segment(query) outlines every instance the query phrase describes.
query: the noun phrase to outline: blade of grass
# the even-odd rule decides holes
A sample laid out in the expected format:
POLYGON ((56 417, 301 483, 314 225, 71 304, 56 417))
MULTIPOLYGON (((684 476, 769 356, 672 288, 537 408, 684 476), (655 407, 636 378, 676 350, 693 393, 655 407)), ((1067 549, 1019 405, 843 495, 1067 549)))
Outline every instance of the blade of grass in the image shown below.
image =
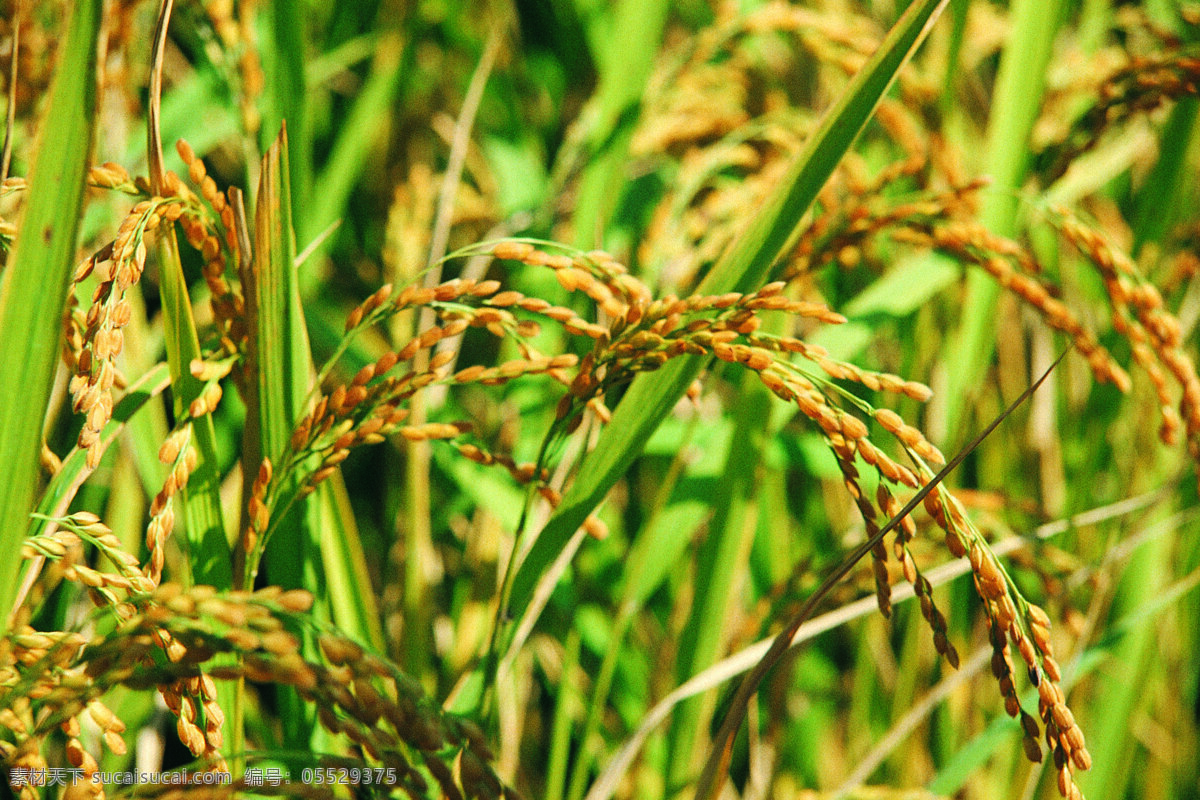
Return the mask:
POLYGON ((51 391, 58 355, 61 315, 75 259, 76 236, 80 221, 87 163, 90 155, 96 108, 96 54, 102 6, 101 0, 81 0, 71 5, 65 40, 62 44, 30 178, 27 201, 14 248, 0 283, 0 341, 9 355, 0 359, 0 612, 7 616, 16 595, 21 547, 38 486, 42 422, 51 391))
POLYGON ((579 703, 576 689, 570 677, 578 668, 581 642, 580 633, 573 627, 567 635, 561 666, 562 677, 551 723, 551 738, 546 779, 545 800, 563 800, 571 738, 571 731, 575 720, 573 710, 579 703))
MULTIPOLYGON (((1103 698, 1101 714, 1092 716, 1095 724, 1088 727, 1088 746, 1093 758, 1093 769, 1077 776, 1076 781, 1087 797, 1099 800, 1124 797, 1131 775, 1130 766, 1138 748, 1130 746, 1130 731, 1136 720, 1148 711, 1152 701, 1144 686, 1158 683, 1155 673, 1163 667, 1158 659, 1160 628, 1144 625, 1127 629, 1127 633, 1112 649, 1112 657, 1098 681, 1097 696, 1103 698)), ((1170 580, 1172 541, 1169 537, 1162 537, 1139 549, 1125 568, 1113 610, 1119 616, 1136 614, 1139 609, 1155 603, 1170 580)), ((1089 719, 1081 714, 1085 726, 1089 719)))
MULTIPOLYGON (((251 472, 266 459, 279 469, 294 423, 301 413, 314 375, 306 324, 297 289, 290 195, 288 136, 285 124, 260 164, 255 221, 255 242, 251 258, 244 255, 240 268, 246 299, 248 336, 247 363, 252 379, 248 385, 246 426, 243 431, 243 464, 251 472)), ((318 529, 309 512, 315 501, 304 499, 287 507, 290 511, 278 523, 262 557, 267 561, 272 581, 293 588, 307 588, 320 595, 325 586, 319 574, 305 575, 318 549, 312 531, 318 529)), ((238 578, 247 589, 258 567, 250 563, 238 578)), ((234 193, 235 215, 246 229, 241 193, 234 193)), ((243 251, 248 251, 249 232, 244 235, 243 251)), ((294 484, 284 495, 295 492, 294 484)))
POLYGON ((864 784, 874 771, 881 766, 891 753, 898 748, 901 742, 929 718, 940 703, 961 686, 973 679, 990 663, 991 647, 982 647, 961 664, 960 669, 941 681, 929 692, 916 701, 907 703, 908 711, 902 715, 870 752, 857 763, 853 771, 833 793, 834 800, 840 800, 864 784))
MULTIPOLYGON (((431 608, 429 567, 435 560, 431 519, 431 446, 429 441, 412 441, 406 445, 405 525, 398 517, 397 527, 402 533, 407 557, 404 561, 403 612, 410 635, 404 636, 404 667, 415 674, 422 674, 427 670, 431 646, 425 633, 430 630, 431 608)), ((455 201, 460 184, 476 116, 502 40, 502 27, 493 24, 483 51, 469 82, 460 112, 455 123, 446 168, 439 190, 428 259, 429 267, 422 277, 422 285, 430 287, 441 281, 443 259, 451 230, 455 201)), ((420 425, 428 420, 428 394, 419 391, 409 401, 411 424, 420 425)), ((426 330, 435 323, 436 316, 431 308, 425 307, 417 315, 416 331, 426 330)), ((413 370, 424 371, 429 367, 430 351, 420 351, 413 360, 413 370)))
MULTIPOLYGON (((254 253, 242 274, 247 312, 247 418, 243 439, 243 464, 247 475, 254 475, 265 459, 280 469, 292 429, 301 413, 314 372, 294 264, 295 250, 292 223, 292 204, 287 125, 283 125, 262 159, 255 211, 254 253)), ((290 506, 267 542, 263 558, 270 581, 287 589, 306 589, 318 597, 314 612, 318 618, 328 618, 327 590, 319 540, 323 505, 328 505, 331 519, 338 516, 327 490, 323 504, 315 494, 290 506)), ((315 734, 315 712, 291 687, 280 687, 278 694, 286 744, 292 747, 309 747, 315 734)), ((303 653, 312 658, 316 647, 310 631, 301 631, 303 653)), ((249 589, 257 568, 249 562, 239 577, 243 589, 249 589)), ((280 478, 293 483, 284 493, 291 496, 297 476, 293 472, 280 478)))
MULTIPOLYGON (((735 426, 727 461, 713 501, 714 513, 708 536, 702 541, 698 557, 696 585, 705 587, 695 598, 690 616, 681 634, 676 676, 680 683, 714 664, 721 654, 734 595, 734 578, 745 571, 757 519, 755 497, 761 469, 772 396, 754 373, 746 372, 742 376, 738 402, 734 410, 735 426)), ((716 705, 716 697, 709 697, 685 702, 675 714, 668 740, 668 786, 683 786, 693 774, 698 732, 706 729, 716 705)))
MULTIPOLYGON (((256 248, 244 283, 251 322, 248 357, 255 380, 249 393, 244 445, 245 466, 253 471, 264 456, 277 464, 305 401, 315 374, 297 275, 290 198, 288 136, 284 127, 262 162, 256 216, 256 248)), ((291 588, 305 588, 318 598, 313 614, 319 621, 332 622, 347 635, 383 650, 384 640, 365 557, 341 474, 322 483, 315 494, 293 506, 267 546, 266 563, 272 582, 291 588)), ((294 742, 329 750, 323 731, 313 728, 311 719, 299 717, 300 699, 290 693, 283 702, 295 704, 294 726, 286 734, 294 742)), ((306 631, 302 646, 308 658, 317 658, 315 642, 306 631)))
MULTIPOLYGON (((247 475, 253 475, 265 458, 278 466, 309 389, 311 362, 306 330, 295 279, 287 126, 283 126, 261 163, 255 214, 255 234, 253 258, 243 271, 243 288, 246 298, 248 336, 247 349, 248 380, 246 397, 247 417, 243 441, 243 458, 247 475)), ((265 556, 272 582, 291 588, 302 588, 304 567, 316 552, 302 528, 303 511, 280 523, 268 544, 265 556)), ((309 504, 302 500, 294 507, 301 510, 309 504)), ((243 580, 255 571, 247 568, 243 580)))
MULTIPOLYGON (((987 130, 985 172, 992 177, 992 190, 985 194, 980 220, 991 232, 1008 237, 1016 230, 1018 203, 1017 193, 1026 176, 1029 137, 1040 108, 1053 41, 1063 12, 1063 0, 1015 0, 1012 6, 1013 27, 1000 62, 987 130)), ((960 328, 949 340, 945 357, 947 382, 944 421, 946 435, 960 437, 969 427, 963 424, 966 405, 973 387, 978 387, 995 350, 995 308, 1001 289, 988 274, 973 270, 968 276, 960 328)))
POLYGON ((669 5, 665 0, 621 0, 615 8, 612 35, 606 39, 608 49, 600 60, 601 73, 592 120, 582 144, 582 151, 589 161, 582 174, 574 214, 576 245, 586 250, 602 246, 601 231, 614 206, 621 187, 626 181, 628 154, 637 111, 659 47, 669 5))
MULTIPOLYGON (((267 76, 268 88, 260 134, 267 137, 284 126, 290 129, 294 157, 288 165, 292 207, 298 212, 308 209, 313 196, 313 153, 312 124, 308 101, 309 96, 306 75, 306 61, 309 56, 305 32, 307 15, 301 6, 289 0, 272 0, 267 9, 267 23, 262 43, 264 70, 267 76)), ((259 145, 267 149, 268 142, 265 138, 259 145)))
MULTIPOLYGON (((371 71, 362 89, 357 95, 344 122, 340 126, 328 160, 316 178, 310 203, 294 206, 301 215, 299 232, 303 243, 307 243, 331 225, 343 211, 350 193, 368 164, 368 158, 379 137, 388 127, 379 120, 385 118, 398 93, 407 58, 404 45, 398 33, 384 34, 378 41, 371 71)), ((317 248, 318 253, 330 242, 328 238, 324 245, 317 248)))
POLYGON ((344 480, 339 472, 320 485, 315 495, 320 516, 320 545, 327 596, 332 620, 338 629, 356 641, 367 643, 378 652, 387 652, 375 593, 371 588, 371 576, 344 480))
MULTIPOLYGON (((567 798, 576 800, 583 795, 584 783, 601 749, 600 727, 605 710, 609 708, 610 694, 619 658, 624 650, 626 638, 638 612, 650 595, 683 555, 684 549, 698 527, 705 522, 709 509, 708 502, 683 499, 688 481, 697 482, 696 473, 709 471, 704 465, 689 461, 684 455, 693 449, 693 436, 701 423, 697 414, 689 422, 674 454, 671 464, 657 490, 652 512, 624 559, 625 573, 621 600, 602 661, 596 674, 567 798)), ((728 439, 726 435, 726 441, 716 446, 717 452, 707 451, 705 460, 720 460, 716 472, 727 459, 728 439)))
POLYGON ((1187 154, 1194 139, 1200 103, 1194 98, 1185 98, 1175 106, 1159 137, 1159 155, 1139 194, 1132 222, 1135 236, 1131 254, 1136 257, 1145 241, 1162 241, 1178 217, 1176 200, 1186 177, 1190 176, 1187 154))
MULTIPOLYGON (((945 0, 915 0, 876 51, 792 163, 789 170, 748 231, 730 248, 700 286, 699 292, 710 293, 750 289, 761 284, 797 234, 801 221, 816 195, 871 116, 874 109, 945 4, 945 0)), ((653 375, 640 377, 633 383, 573 483, 515 575, 511 596, 501 606, 512 619, 522 617, 539 577, 594 508, 629 467, 653 432, 707 362, 695 356, 675 360, 653 375)))
POLYGON ((960 61, 965 38, 967 18, 970 4, 969 0, 951 0, 950 9, 952 20, 952 25, 944 75, 942 82, 942 90, 941 105, 944 112, 951 112, 956 101, 955 83, 960 74, 960 61))

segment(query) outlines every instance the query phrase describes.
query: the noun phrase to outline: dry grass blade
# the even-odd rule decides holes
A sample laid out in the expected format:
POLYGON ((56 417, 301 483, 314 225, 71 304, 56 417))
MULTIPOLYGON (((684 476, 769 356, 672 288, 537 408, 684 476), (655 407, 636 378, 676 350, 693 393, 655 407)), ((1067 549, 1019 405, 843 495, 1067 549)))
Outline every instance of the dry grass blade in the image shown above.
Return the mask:
POLYGON ((934 709, 953 692, 973 679, 987 667, 992 655, 991 647, 982 647, 972 654, 955 673, 939 682, 937 686, 906 712, 877 743, 868 754, 859 761, 852 772, 832 794, 833 800, 840 800, 864 784, 899 744, 933 713, 934 709))
POLYGON ((152 190, 156 195, 162 195, 165 178, 165 170, 163 162, 161 132, 160 128, 163 57, 173 4, 173 0, 162 0, 157 18, 151 55, 150 86, 150 96, 147 131, 148 141, 147 146, 149 173, 152 190))

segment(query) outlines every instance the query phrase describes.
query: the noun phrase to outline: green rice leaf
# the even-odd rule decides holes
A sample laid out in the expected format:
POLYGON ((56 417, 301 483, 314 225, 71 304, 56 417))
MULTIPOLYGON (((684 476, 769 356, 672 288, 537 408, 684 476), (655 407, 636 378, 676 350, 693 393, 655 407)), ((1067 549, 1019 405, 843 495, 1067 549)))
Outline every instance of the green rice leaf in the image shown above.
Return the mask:
POLYGON ((59 352, 60 320, 72 272, 87 166, 90 155, 96 108, 96 54, 102 7, 100 0, 81 0, 71 5, 66 37, 61 46, 41 137, 30 175, 28 200, 14 248, 0 284, 0 339, 8 356, 0 359, 0 612, 6 622, 16 595, 21 548, 38 486, 42 422, 50 395, 59 352))

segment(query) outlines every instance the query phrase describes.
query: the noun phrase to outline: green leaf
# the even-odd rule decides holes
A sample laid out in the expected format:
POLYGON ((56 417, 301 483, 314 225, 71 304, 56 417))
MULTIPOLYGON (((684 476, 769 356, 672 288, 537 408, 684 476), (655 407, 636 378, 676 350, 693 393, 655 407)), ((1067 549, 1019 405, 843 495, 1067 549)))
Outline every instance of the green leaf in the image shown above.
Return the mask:
MULTIPOLYGON (((712 499, 714 512, 709 534, 701 543, 697 567, 696 585, 706 587, 695 599, 690 616, 681 634, 676 676, 680 684, 713 665, 722 653, 727 630, 717 621, 730 619, 736 576, 746 569, 756 521, 754 498, 761 469, 772 396, 752 372, 743 372, 738 403, 734 411, 736 424, 722 478, 712 499)), ((670 754, 668 780, 670 785, 682 785, 693 773, 693 757, 697 733, 705 728, 715 705, 715 693, 703 698, 694 698, 685 702, 676 710, 668 740, 670 754)))
POLYGON ((603 40, 607 45, 599 61, 601 75, 595 99, 585 116, 583 152, 588 163, 581 176, 574 216, 577 245, 584 249, 601 246, 596 235, 607 222, 622 188, 627 182, 628 155, 638 108, 658 50, 668 11, 667 0, 621 0, 615 9, 612 34, 603 40))
POLYGON ((880 314, 892 317, 903 317, 915 312, 931 298, 948 286, 961 275, 961 269, 953 260, 936 253, 924 253, 904 260, 895 268, 889 271, 880 279, 872 283, 849 302, 840 311, 851 320, 880 314))
MULTIPOLYGON (((1012 5, 1013 27, 1002 57, 991 107, 986 145, 987 172, 993 180, 991 190, 985 194, 981 220, 988 229, 1001 236, 1011 236, 1016 228, 1018 205, 1017 191, 1024 181, 1028 160, 1028 140, 1041 105, 1047 67, 1063 6, 1062 0, 1017 0, 1012 5)), ((995 309, 1001 289, 990 276, 980 271, 969 273, 960 329, 949 341, 946 357, 946 425, 948 431, 970 431, 962 422, 968 393, 979 385, 994 352, 995 309)))
POLYGON ((21 548, 38 485, 42 423, 50 395, 58 356, 61 316, 73 269, 88 158, 90 154, 96 106, 96 55, 102 7, 100 0, 80 0, 72 4, 65 40, 61 46, 39 145, 31 170, 27 203, 14 248, 0 284, 0 338, 7 356, 0 359, 0 612, 4 631, 16 594, 21 548))
MULTIPOLYGON (((192 422, 192 440, 198 455, 198 463, 183 491, 184 539, 191 564, 191 574, 178 576, 179 580, 225 588, 233 586, 232 565, 222 517, 215 431, 211 415, 206 415, 192 422)), ((180 261, 177 241, 173 230, 168 230, 159 239, 162 308, 166 347, 176 419, 183 418, 190 404, 202 392, 204 384, 190 373, 190 363, 202 355, 190 300, 180 261)))
MULTIPOLYGON (((293 147, 296 157, 290 164, 289 182, 291 199, 296 203, 295 209, 307 209, 313 194, 313 136, 306 71, 309 49, 305 30, 310 16, 289 0, 273 0, 268 5, 263 39, 261 45, 263 64, 268 83, 263 99, 263 118, 260 132, 265 137, 285 125, 292 130, 293 147)), ((268 146, 264 138, 262 146, 268 146)))
POLYGON ((405 62, 403 45, 397 35, 388 35, 379 40, 372 69, 361 91, 357 94, 345 120, 340 126, 327 163, 317 177, 311 202, 296 209, 304 214, 300 221, 301 242, 305 245, 337 220, 344 210, 351 191, 367 167, 373 149, 387 130, 386 118, 398 92, 405 62))
MULTIPOLYGON (((247 362, 250 379, 247 386, 247 417, 242 457, 251 476, 265 457, 278 469, 292 430, 299 417, 310 386, 312 367, 306 328, 296 281, 288 157, 288 135, 284 127, 262 161, 255 214, 255 246, 252 263, 243 276, 248 325, 247 362)), ((291 589, 304 587, 304 566, 311 563, 317 549, 304 530, 303 517, 309 503, 303 499, 276 529, 268 543, 266 556, 272 581, 291 589)))
POLYGON ((387 651, 375 592, 371 588, 371 576, 344 480, 339 472, 320 485, 315 495, 320 516, 320 545, 327 598, 332 620, 339 630, 359 642, 366 643, 379 652, 387 651))

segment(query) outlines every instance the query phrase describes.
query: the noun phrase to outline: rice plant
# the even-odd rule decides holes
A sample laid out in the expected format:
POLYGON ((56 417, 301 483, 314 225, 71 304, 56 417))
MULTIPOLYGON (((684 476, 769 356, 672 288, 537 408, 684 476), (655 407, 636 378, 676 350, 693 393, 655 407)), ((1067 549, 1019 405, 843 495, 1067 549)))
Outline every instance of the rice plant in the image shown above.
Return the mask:
POLYGON ((1191 797, 1200 789, 1195 518, 1200 462, 1200 379, 1195 368, 1197 12, 1189 7, 914 1, 909 6, 782 3, 465 4, 122 3, 14 3, 4 21, 8 117, 0 189, 0 610, 0 758, 13 797, 640 797, 1191 797))

